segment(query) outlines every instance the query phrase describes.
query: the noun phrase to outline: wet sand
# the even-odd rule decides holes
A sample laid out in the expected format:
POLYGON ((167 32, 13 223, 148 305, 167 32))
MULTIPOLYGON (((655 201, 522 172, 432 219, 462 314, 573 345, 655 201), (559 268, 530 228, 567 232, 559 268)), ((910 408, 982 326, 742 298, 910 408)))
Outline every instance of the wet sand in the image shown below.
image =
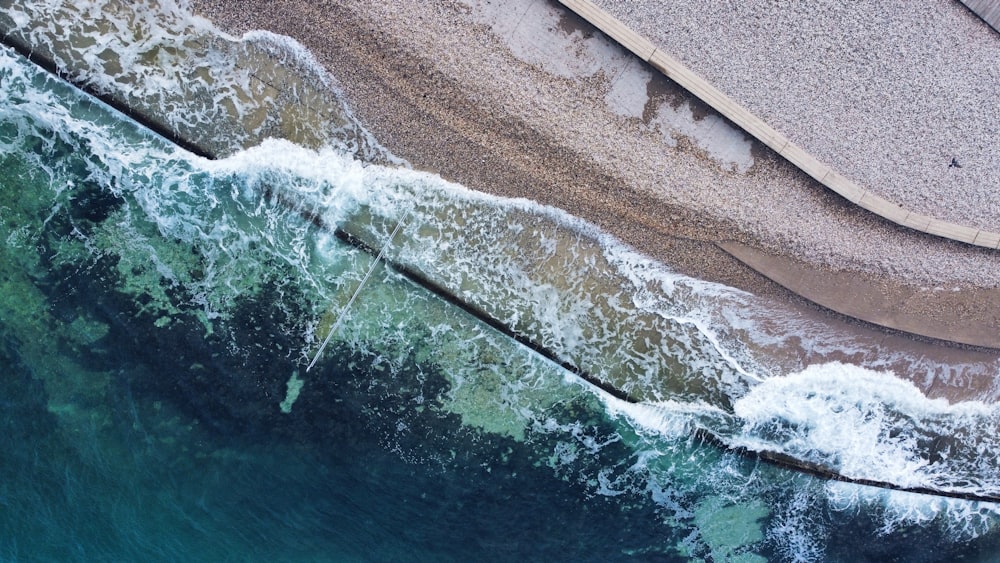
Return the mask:
POLYGON ((996 290, 1000 259, 996 253, 911 232, 864 212, 826 190, 761 145, 746 138, 696 100, 621 51, 579 19, 546 0, 511 2, 497 8, 484 1, 447 1, 385 6, 359 2, 316 3, 294 0, 278 5, 227 0, 196 0, 194 9, 233 35, 260 28, 291 36, 304 44, 333 75, 358 117, 382 143, 420 169, 432 171, 476 190, 553 205, 592 222, 646 254, 685 274, 726 284, 818 311, 819 307, 761 276, 719 248, 715 243, 735 241, 765 253, 792 258, 804 267, 862 276, 877 283, 877 291, 900 298, 885 301, 903 312, 923 315, 929 327, 975 322, 995 325, 1000 302, 996 290), (726 152, 730 148, 745 150, 752 162, 726 152))

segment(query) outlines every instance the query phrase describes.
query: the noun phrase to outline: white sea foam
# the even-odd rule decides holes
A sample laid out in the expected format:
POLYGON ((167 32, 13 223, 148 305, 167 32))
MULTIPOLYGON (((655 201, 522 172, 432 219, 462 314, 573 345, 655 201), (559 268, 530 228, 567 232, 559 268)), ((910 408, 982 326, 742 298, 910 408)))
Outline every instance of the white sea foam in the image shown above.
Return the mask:
MULTIPOLYGON (((978 434, 993 414, 993 408, 979 403, 950 404, 925 398, 913 385, 894 376, 844 364, 828 364, 783 377, 763 377, 744 369, 735 356, 744 354, 723 323, 734 316, 732 306, 721 316, 714 309, 720 300, 754 305, 752 295, 677 275, 638 256, 608 237, 600 237, 599 252, 593 253, 572 220, 566 221, 572 236, 559 235, 559 212, 521 201, 513 203, 471 192, 423 173, 359 165, 330 152, 312 161, 316 153, 273 141, 218 165, 252 176, 256 167, 272 172, 276 168, 311 179, 296 193, 304 199, 331 194, 315 187, 322 184, 353 203, 330 215, 333 223, 350 216, 361 204, 393 217, 411 206, 418 209, 409 238, 396 243, 395 258, 453 280, 458 293, 495 311, 514 326, 535 327, 549 347, 570 354, 581 346, 634 355, 640 366, 657 365, 656 346, 645 352, 624 350, 622 340, 647 338, 641 332, 618 331, 605 333, 580 329, 594 318, 597 325, 642 322, 642 315, 667 316, 703 335, 701 347, 719 355, 718 364, 706 363, 695 355, 682 357, 693 372, 709 381, 720 364, 750 383, 732 395, 733 413, 711 400, 718 396, 682 394, 672 399, 653 393, 651 403, 633 405, 604 399, 611 413, 625 413, 639 427, 673 439, 702 427, 727 438, 733 446, 782 451, 806 460, 830 464, 831 468, 853 478, 878 480, 904 487, 940 487, 951 491, 988 492, 993 484, 978 481, 981 471, 993 472, 970 453, 993 447, 983 443, 974 450, 934 441, 939 434, 952 434, 959 427, 978 434), (609 299, 599 308, 600 297, 587 276, 607 276, 599 268, 582 274, 564 269, 558 288, 547 277, 539 281, 535 255, 522 253, 524 236, 532 237, 543 261, 566 251, 587 268, 596 258, 612 256, 637 288, 630 300, 609 299), (546 230, 503 214, 513 211, 552 217, 557 223, 546 230), (440 221, 441 210, 462 229, 463 240, 440 221), (469 234, 486 239, 461 253, 455 248, 474 239, 469 234), (880 463, 871 464, 871 453, 876 452, 880 463), (695 316, 693 321, 679 315, 680 311, 695 316), (773 434, 776 426, 791 433, 773 434), (448 271, 435 269, 447 263, 448 271), (569 295, 572 303, 560 304, 569 295), (331 184, 331 176, 343 179, 331 184)), ((601 364, 605 360, 592 353, 579 357, 601 364)), ((687 350, 704 353, 689 342, 687 350)), ((630 382, 629 390, 645 389, 630 382)), ((618 281, 619 291, 629 286, 618 281)))
MULTIPOLYGON (((125 241, 148 257, 161 277, 185 286, 209 319, 223 319, 232 299, 255 291, 253 284, 279 263, 300 278, 318 318, 368 266, 367 256, 349 251, 298 218, 297 211, 317 212, 326 224, 347 227, 380 242, 403 213, 412 212, 403 234, 391 247, 391 258, 431 275, 455 293, 613 385, 646 400, 638 404, 620 401, 587 384, 609 414, 638 434, 636 467, 651 474, 646 487, 681 519, 693 505, 684 497, 710 486, 736 498, 766 490, 752 484, 765 479, 708 449, 688 444, 693 431, 705 428, 739 446, 784 451, 800 458, 830 463, 847 475, 907 486, 945 487, 957 491, 995 491, 997 447, 988 441, 997 418, 992 407, 976 403, 950 404, 928 399, 912 386, 889 375, 846 365, 827 364, 786 375, 758 350, 818 346, 877 353, 829 328, 804 322, 783 324, 782 308, 735 289, 678 275, 576 218, 526 200, 507 200, 476 193, 427 173, 363 163, 342 145, 315 151, 273 139, 217 162, 207 162, 149 140, 123 145, 107 125, 94 126, 44 95, 22 88, 22 97, 10 96, 2 111, 40 116, 41 127, 87 139, 104 166, 95 168, 113 188, 130 197, 147 217, 165 237, 200 244, 204 273, 199 278, 170 265, 169 247, 151 245, 140 228, 125 232, 125 241), (267 189, 278 190, 292 211, 261 196, 267 189), (972 438, 964 443, 934 441, 958 435, 972 438), (696 484, 677 484, 677 475, 699 479, 696 484)), ((442 365, 452 382, 446 406, 470 425, 519 438, 528 430, 569 436, 557 455, 567 465, 625 439, 626 433, 595 435, 581 423, 561 421, 544 413, 555 404, 575 395, 577 387, 557 384, 557 368, 425 296, 393 275, 384 275, 368 292, 339 341, 372 354, 376 365, 398 370, 411 355, 442 365), (415 335, 427 333, 429 343, 414 350, 415 335)), ((14 94, 27 80, 48 80, 4 59, 4 72, 23 73, 25 79, 5 79, 1 88, 14 94)), ((868 501, 842 493, 862 489, 840 483, 829 488, 829 499, 854 508, 868 501)), ((897 510, 887 522, 921 521, 935 512, 926 502, 916 510, 897 510)), ((962 525, 980 512, 955 500, 949 513, 962 525)), ((600 470, 594 476, 598 491, 617 495, 623 489, 600 470)), ((313 320, 302 337, 314 341, 321 321, 313 320)), ((902 497, 889 496, 879 501, 898 508, 902 497)))
POLYGON ((1000 424, 1000 414, 996 406, 975 402, 949 403, 942 399, 929 399, 912 384, 891 374, 839 363, 812 366, 798 373, 772 378, 757 386, 734 403, 734 411, 744 424, 741 432, 731 438, 734 444, 756 450, 777 450, 797 458, 819 463, 851 478, 876 480, 910 488, 922 487, 963 493, 997 495, 1000 491, 999 474, 1000 444, 990 430, 1000 424))

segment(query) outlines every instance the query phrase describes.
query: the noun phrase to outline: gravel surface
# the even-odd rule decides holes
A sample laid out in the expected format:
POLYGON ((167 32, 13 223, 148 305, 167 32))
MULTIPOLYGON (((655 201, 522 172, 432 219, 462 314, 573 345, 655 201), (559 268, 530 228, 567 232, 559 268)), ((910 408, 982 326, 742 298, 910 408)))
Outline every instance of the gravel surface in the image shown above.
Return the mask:
MULTIPOLYGON (((648 254, 690 273, 744 287, 761 283, 703 244, 677 244, 677 236, 696 241, 738 240, 823 267, 855 271, 884 279, 889 290, 896 283, 951 290, 964 284, 991 288, 1000 285, 1000 253, 946 241, 898 227, 848 204, 758 144, 752 143, 753 165, 733 164, 705 144, 725 123, 701 132, 691 125, 668 131, 674 119, 662 117, 671 109, 697 125, 712 117, 712 112, 590 30, 586 24, 547 0, 509 0, 501 11, 485 0, 385 3, 289 0, 281 3, 195 0, 195 9, 234 34, 261 27, 297 38, 336 76, 359 117, 385 145, 414 164, 481 191, 528 198, 559 207, 595 223, 648 254), (645 85, 648 98, 641 116, 633 97, 619 91, 622 84, 645 85), (583 62, 544 63, 547 57, 580 56, 583 62), (526 21, 532 24, 528 35, 517 33, 526 21)), ((938 177, 963 174, 996 177, 998 151, 986 153, 999 136, 973 133, 997 124, 982 117, 963 127, 968 151, 951 148, 937 156, 938 177), (946 168, 953 154, 962 162, 962 169, 946 168)), ((916 144, 885 141, 890 149, 852 151, 880 161, 869 167, 832 147, 828 149, 867 174, 885 174, 884 167, 921 150, 916 144)), ((823 133, 833 110, 812 103, 800 107, 813 119, 806 128, 820 143, 833 143, 823 133)), ((741 76, 783 67, 761 52, 743 53, 741 76)), ((721 25, 740 25, 734 17, 705 28, 692 17, 685 33, 717 33, 721 25)), ((674 2, 669 6, 695 14, 719 12, 700 2, 674 2)), ((965 19, 962 32, 978 45, 992 38, 965 19)), ((897 134, 892 124, 861 128, 871 135, 897 134)), ((914 52, 935 52, 919 37, 904 46, 914 52)), ((994 91, 1000 79, 969 92, 973 97, 994 91)), ((900 103, 915 98, 897 87, 890 91, 900 103)), ((940 7, 953 21, 962 15, 940 7)), ((843 161, 820 155, 836 167, 843 161)), ((933 207, 952 211, 958 203, 933 207)), ((985 189, 982 183, 972 182, 969 189, 985 189)), ((653 2, 629 2, 637 9, 653 2)), ((793 4, 782 18, 793 19, 793 4)), ((844 8, 845 15, 855 14, 859 8, 844 8)), ((812 149, 806 139, 792 138, 812 149)), ((909 76, 898 68, 893 76, 909 76)), ((836 107, 858 108, 854 102, 836 107)), ((840 43, 823 34, 831 45, 840 43)))
POLYGON ((821 160, 862 186, 907 208, 959 224, 1000 231, 1000 36, 956 0, 817 0, 806 2, 763 0, 720 2, 641 0, 595 0, 598 5, 656 44, 821 160), (950 167, 954 157, 961 167, 950 167))

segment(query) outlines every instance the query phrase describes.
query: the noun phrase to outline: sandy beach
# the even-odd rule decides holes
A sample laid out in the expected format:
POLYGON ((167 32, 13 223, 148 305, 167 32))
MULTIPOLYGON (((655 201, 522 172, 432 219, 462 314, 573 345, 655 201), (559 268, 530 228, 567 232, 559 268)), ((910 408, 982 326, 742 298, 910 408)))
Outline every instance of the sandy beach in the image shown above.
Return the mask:
POLYGON ((917 315, 929 324, 997 323, 999 253, 920 234, 884 221, 846 202, 743 133, 552 1, 520 0, 497 6, 484 0, 379 5, 360 2, 312 3, 296 0, 279 4, 216 0, 196 0, 195 10, 235 36, 257 28, 291 36, 305 45, 330 72, 360 119, 384 145, 419 169, 432 171, 476 190, 550 204, 592 222, 646 254, 687 274, 802 304, 807 302, 748 268, 716 245, 730 240, 815 270, 834 272, 867 282, 868 291, 881 294, 893 314, 917 315))

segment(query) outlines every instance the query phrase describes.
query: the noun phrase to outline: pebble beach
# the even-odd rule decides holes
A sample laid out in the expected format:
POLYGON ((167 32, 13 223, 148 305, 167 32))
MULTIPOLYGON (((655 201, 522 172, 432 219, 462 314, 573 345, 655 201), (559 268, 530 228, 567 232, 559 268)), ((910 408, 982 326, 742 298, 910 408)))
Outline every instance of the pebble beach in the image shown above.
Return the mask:
MULTIPOLYGON (((278 5, 216 0, 195 0, 194 9, 234 35, 260 28, 291 36, 305 45, 330 72, 361 120, 383 144, 417 168, 432 171, 477 190, 556 206, 594 223, 635 248, 685 273, 764 294, 796 298, 716 248, 715 242, 735 241, 831 271, 856 273, 878 283, 886 291, 958 292, 996 289, 1000 283, 1000 253, 923 235, 887 222, 846 202, 740 131, 554 2, 518 0, 499 6, 485 0, 455 0, 387 5, 352 2, 317 4, 295 0, 278 5)), ((651 3, 628 3, 629 10, 615 15, 648 23, 635 29, 652 37, 656 29, 687 30, 674 55, 827 162, 878 193, 920 211, 961 223, 997 228, 997 215, 981 204, 997 181, 995 120, 986 101, 1000 80, 987 81, 1000 57, 982 57, 975 84, 955 81, 950 89, 967 111, 954 123, 931 104, 946 77, 920 90, 903 64, 875 56, 875 69, 892 66, 894 73, 866 82, 865 99, 885 115, 856 118, 857 104, 833 105, 837 88, 851 90, 851 75, 834 69, 858 64, 846 49, 833 50, 821 60, 842 75, 827 99, 790 88, 784 101, 761 79, 756 90, 745 86, 751 77, 782 67, 771 45, 721 41, 705 46, 705 60, 690 60, 709 32, 723 38, 720 21, 743 27, 741 38, 755 37, 739 17, 693 3, 663 14, 651 3), (729 64, 746 68, 736 74, 711 66, 730 49, 743 53, 729 64), (656 25, 685 11, 718 21, 693 19, 685 26, 656 25), (841 150, 849 140, 858 146, 852 154, 841 150), (922 166, 934 166, 937 176, 925 175, 922 166), (893 93, 896 104, 876 103, 893 93), (963 167, 947 168, 954 154, 963 167), (891 169, 915 166, 906 176, 891 169), (863 144, 857 131, 871 133, 863 144), (951 126, 937 137, 941 123, 951 126), (945 202, 941 189, 954 196, 945 202)), ((936 4, 928 9, 946 13, 939 35, 915 36, 913 19, 937 21, 935 14, 899 9, 891 22, 903 34, 885 41, 924 54, 964 48, 967 35, 977 49, 1000 49, 1000 39, 961 6, 942 8, 936 4)), ((917 299, 903 305, 924 312, 932 322, 961 315, 989 315, 990 308, 969 301, 964 311, 917 299)), ((781 53, 800 63, 810 93, 831 82, 807 60, 817 49, 807 42, 781 53)), ((873 3, 837 11, 835 2, 826 2, 815 18, 839 12, 852 19, 873 3)), ((794 27, 795 10, 766 12, 794 27)), ((768 79, 779 84, 803 82, 786 71, 768 79)), ((739 9, 767 11, 763 1, 739 9)), ((792 33, 775 29, 776 38, 792 33)))
POLYGON ((1000 35, 958 1, 923 2, 918 5, 902 0, 865 0, 849 3, 829 1, 808 3, 751 1, 734 4, 714 3, 599 0, 595 3, 671 54, 822 161, 876 193, 917 212, 961 224, 992 230, 1000 229, 1000 201, 995 194, 1000 181, 1000 35))

